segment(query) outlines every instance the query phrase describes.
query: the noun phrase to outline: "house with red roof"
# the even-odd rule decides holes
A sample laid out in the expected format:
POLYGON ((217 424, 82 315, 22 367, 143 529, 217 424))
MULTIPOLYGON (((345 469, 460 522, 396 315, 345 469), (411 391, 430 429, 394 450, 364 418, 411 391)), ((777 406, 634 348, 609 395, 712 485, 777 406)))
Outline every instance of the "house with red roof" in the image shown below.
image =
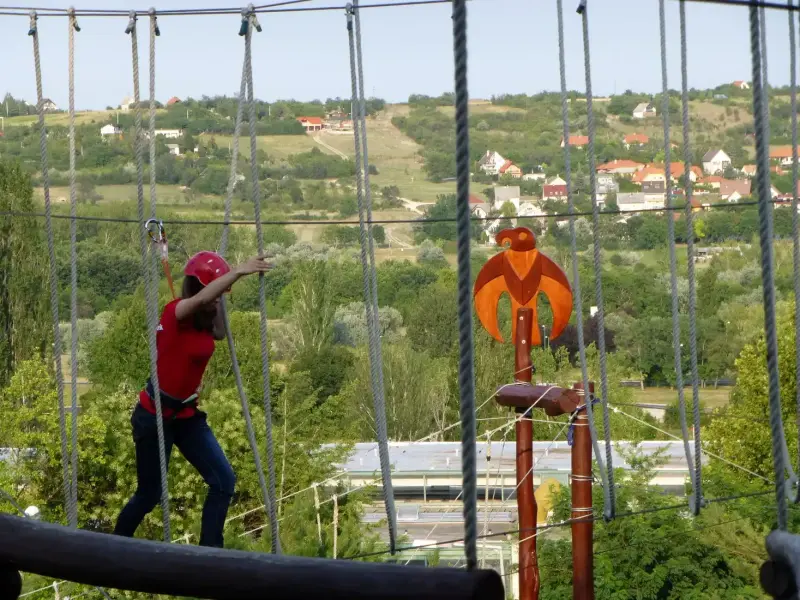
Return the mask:
POLYGON ((597 166, 596 169, 598 173, 605 173, 621 175, 631 175, 640 170, 646 168, 644 164, 629 160, 614 160, 597 166))
POLYGON ((750 84, 747 82, 742 80, 738 80, 733 82, 733 85, 738 88, 744 90, 750 89, 750 84))
POLYGON ((167 101, 167 105, 168 107, 181 102, 181 100, 177 97, 172 97, 167 101))
POLYGON ((650 139, 647 135, 642 134, 638 133, 634 133, 623 136, 623 143, 626 149, 630 149, 631 146, 641 147, 640 148, 649 143, 650 139))
POLYGON ((770 149, 770 159, 776 162, 782 166, 790 166, 793 161, 792 149, 791 145, 786 145, 782 146, 775 146, 770 149))
POLYGON ((297 121, 301 123, 305 129, 305 133, 309 133, 323 130, 323 122, 322 118, 318 117, 310 117, 300 116, 302 117, 297 117, 297 121))
POLYGON ((557 176, 543 186, 543 199, 548 200, 548 199, 555 200, 562 200, 567 198, 567 186, 566 181, 557 176))
MULTIPOLYGON (((568 140, 571 147, 581 148, 588 145, 589 141, 588 136, 570 135, 568 140)), ((565 145, 563 136, 560 145, 563 148, 565 145)))
POLYGON ((503 164, 498 171, 499 176, 509 176, 518 179, 522 177, 523 173, 521 168, 516 165, 510 160, 506 160, 503 164))

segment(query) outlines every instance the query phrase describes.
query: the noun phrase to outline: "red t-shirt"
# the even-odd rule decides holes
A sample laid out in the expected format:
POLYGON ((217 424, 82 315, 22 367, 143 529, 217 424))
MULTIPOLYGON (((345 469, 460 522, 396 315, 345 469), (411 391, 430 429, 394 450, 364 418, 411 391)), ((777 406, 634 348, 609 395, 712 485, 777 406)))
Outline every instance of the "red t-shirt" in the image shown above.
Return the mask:
MULTIPOLYGON (((160 389, 171 396, 181 399, 187 398, 196 392, 200 385, 206 367, 214 351, 215 343, 213 335, 209 332, 196 330, 191 318, 180 321, 176 318, 175 310, 179 300, 174 300, 165 306, 156 334, 157 344, 157 370, 160 389)), ((140 394, 140 402, 144 408, 152 414, 156 414, 155 405, 144 389, 140 394)), ((194 407, 187 407, 178 413, 177 418, 189 418, 195 414, 194 407)), ((172 417, 173 411, 164 407, 163 416, 172 417)))

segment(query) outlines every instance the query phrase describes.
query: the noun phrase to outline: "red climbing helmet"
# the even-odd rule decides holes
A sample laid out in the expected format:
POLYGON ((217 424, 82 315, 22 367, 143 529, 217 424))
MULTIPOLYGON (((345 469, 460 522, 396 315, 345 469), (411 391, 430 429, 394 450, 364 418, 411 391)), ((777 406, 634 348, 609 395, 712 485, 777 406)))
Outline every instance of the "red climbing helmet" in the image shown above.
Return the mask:
POLYGON ((221 256, 214 252, 206 251, 201 251, 190 258, 184 269, 184 274, 188 276, 193 276, 197 278, 203 286, 206 286, 216 279, 230 272, 231 270, 230 266, 221 256))

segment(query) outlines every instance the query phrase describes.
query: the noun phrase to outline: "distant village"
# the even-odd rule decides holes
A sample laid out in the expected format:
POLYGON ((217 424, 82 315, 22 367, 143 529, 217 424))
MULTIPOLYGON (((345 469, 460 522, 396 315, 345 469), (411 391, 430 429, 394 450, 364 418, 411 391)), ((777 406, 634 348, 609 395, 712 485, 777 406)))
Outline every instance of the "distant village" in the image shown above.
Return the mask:
MULTIPOLYGON (((567 201, 567 183, 562 176, 547 177, 543 172, 524 173, 520 167, 493 150, 487 150, 476 166, 482 174, 508 183, 512 179, 541 182, 541 197, 520 195, 520 186, 508 185, 494 185, 494 201, 488 202, 474 195, 469 199, 472 215, 488 221, 485 228, 491 234, 500 221, 489 219, 509 202, 518 217, 546 217, 547 201, 567 201)), ((664 210, 666 206, 667 166, 663 163, 643 163, 622 159, 596 165, 596 199, 601 210, 611 201, 621 213, 664 210), (636 188, 636 191, 620 192, 620 183, 623 179, 627 182, 626 189, 636 188)), ((723 148, 711 148, 702 156, 702 168, 692 165, 689 175, 692 185, 691 207, 694 212, 709 210, 714 204, 739 202, 750 199, 756 170, 756 164, 735 165, 723 148)), ((792 165, 792 146, 771 146, 770 151, 770 170, 780 176, 792 165)), ((669 178, 672 184, 672 196, 679 199, 684 193, 684 162, 672 161, 669 166, 669 178)), ((643 148, 650 143, 650 138, 641 132, 621 136, 620 140, 626 149, 634 147, 643 148)), ((657 116, 657 111, 653 103, 642 103, 635 108, 631 115, 633 119, 649 119, 657 116)), ((790 206, 793 194, 782 194, 772 185, 771 196, 775 208, 790 206)), ((572 148, 582 150, 588 148, 589 138, 582 135, 571 135, 566 143, 572 148)), ((733 84, 741 89, 749 89, 749 84, 744 81, 737 81, 733 84)), ((630 216, 622 214, 621 220, 626 221, 630 216)), ((678 150, 677 144, 673 143, 672 148, 678 150)), ((562 137, 561 148, 566 145, 562 137)))

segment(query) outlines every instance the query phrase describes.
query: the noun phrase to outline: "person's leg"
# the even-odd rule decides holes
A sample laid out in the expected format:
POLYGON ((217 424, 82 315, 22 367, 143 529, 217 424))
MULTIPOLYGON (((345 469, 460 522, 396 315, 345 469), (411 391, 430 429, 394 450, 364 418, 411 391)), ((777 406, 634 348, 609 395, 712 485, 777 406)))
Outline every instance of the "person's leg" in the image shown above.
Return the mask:
MULTIPOLYGON (((136 452, 137 486, 135 493, 120 513, 113 534, 132 537, 140 524, 148 513, 152 511, 159 502, 161 494, 160 464, 156 417, 137 404, 131 419, 136 452)), ((173 442, 172 429, 168 422, 164 422, 164 430, 166 459, 168 465, 173 442)))
POLYGON ((229 506, 234 493, 236 479, 235 474, 223 451, 206 421, 205 413, 200 412, 190 419, 176 421, 176 431, 175 442, 182 454, 200 473, 209 488, 203 508, 200 545, 204 546, 223 547, 224 543, 223 529, 229 506))

